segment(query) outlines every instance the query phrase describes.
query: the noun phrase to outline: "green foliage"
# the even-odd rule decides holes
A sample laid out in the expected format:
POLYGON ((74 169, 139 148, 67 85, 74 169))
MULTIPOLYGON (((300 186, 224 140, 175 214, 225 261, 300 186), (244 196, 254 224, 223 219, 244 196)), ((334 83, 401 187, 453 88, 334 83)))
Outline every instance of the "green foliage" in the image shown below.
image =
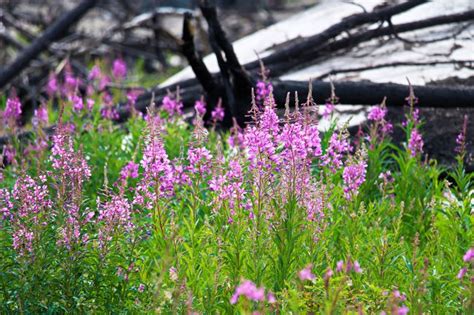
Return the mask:
MULTIPOLYGON (((370 143, 367 153, 367 177, 355 199, 346 200, 340 171, 332 172, 313 161, 312 169, 315 176, 323 185, 319 193, 327 197, 324 207, 324 220, 317 224, 308 223, 306 211, 297 201, 296 193, 273 198, 272 203, 263 203, 272 186, 264 180, 250 183, 259 187, 252 197, 252 208, 236 213, 232 223, 227 222, 231 208, 228 200, 216 207, 208 183, 213 176, 197 174, 171 198, 156 203, 151 211, 136 206, 133 213, 135 232, 117 229, 108 241, 105 249, 99 245, 99 231, 102 223, 90 223, 83 226, 90 239, 86 244, 67 249, 58 245, 58 227, 67 219, 60 215, 37 231, 40 236, 34 244, 34 255, 19 255, 12 247, 11 225, 5 218, 0 224, 0 313, 185 313, 193 311, 200 313, 247 313, 256 310, 267 313, 379 313, 390 308, 391 291, 398 290, 406 294, 406 306, 415 313, 453 314, 466 312, 471 296, 467 283, 455 278, 463 264, 462 256, 474 243, 474 219, 472 213, 473 175, 465 172, 461 160, 455 169, 448 170, 431 161, 427 163, 385 140, 370 143), (253 302, 241 297, 234 306, 229 302, 235 289, 246 278, 274 293, 277 302, 253 302), (336 272, 337 261, 360 262, 363 272, 336 272), (309 282, 298 279, 298 272, 310 264, 316 277, 309 282), (335 274, 327 280, 324 276, 330 268, 335 274), (393 181, 381 178, 389 170, 393 181), (273 213, 272 221, 265 219, 264 213, 273 213), (249 220, 250 211, 256 217, 249 220)), ((146 141, 144 120, 135 116, 122 126, 100 119, 96 109, 88 118, 91 123, 83 124, 86 118, 67 111, 65 115, 80 129, 74 135, 74 147, 84 155, 92 174, 82 189, 81 212, 98 214, 100 205, 118 191, 121 170, 129 161, 140 162, 146 141)), ((186 161, 186 153, 194 140, 194 128, 178 119, 168 118, 162 137, 169 158, 186 161)), ((27 156, 6 168, 3 173, 2 187, 11 189, 19 176, 55 172, 48 154, 27 156)), ((229 137, 212 129, 204 144, 214 157, 222 156, 228 159, 239 154, 222 142, 229 137)), ((138 180, 129 177, 124 195, 131 199, 138 180)), ((55 211, 61 215, 61 202, 53 199, 55 211)), ((61 182, 50 182, 51 197, 61 182)), ((330 132, 323 137, 323 150, 327 150, 330 132)))

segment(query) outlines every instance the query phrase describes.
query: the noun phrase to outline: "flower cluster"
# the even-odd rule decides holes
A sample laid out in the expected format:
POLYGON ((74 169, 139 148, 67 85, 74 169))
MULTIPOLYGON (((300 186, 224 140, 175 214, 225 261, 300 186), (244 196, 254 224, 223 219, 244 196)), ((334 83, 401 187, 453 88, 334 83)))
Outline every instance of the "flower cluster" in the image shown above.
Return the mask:
POLYGON ((336 272, 342 272, 349 273, 352 271, 356 273, 362 273, 363 270, 362 270, 358 261, 353 261, 350 259, 349 258, 347 262, 345 262, 341 260, 337 262, 336 268, 336 272))
POLYGON ((126 77, 127 73, 127 66, 124 60, 120 58, 118 58, 114 60, 112 69, 112 73, 114 78, 119 81, 123 80, 126 77))
POLYGON ((329 166, 332 172, 335 173, 339 169, 340 169, 343 163, 342 160, 343 154, 349 152, 352 148, 350 145, 346 134, 342 133, 341 134, 333 133, 330 139, 328 148, 327 149, 326 154, 322 156, 322 166, 329 166))
POLYGON ((249 280, 245 280, 236 288, 234 293, 230 301, 232 305, 237 303, 240 296, 243 296, 252 301, 260 302, 266 300, 270 303, 275 303, 276 301, 275 296, 270 291, 266 296, 264 287, 257 287, 253 282, 249 280))
POLYGON ((267 98, 272 94, 273 88, 272 84, 269 82, 259 80, 256 85, 256 99, 259 104, 263 104, 266 99, 267 98))
POLYGON ((356 196, 359 188, 365 181, 367 166, 365 159, 365 151, 359 151, 359 155, 357 160, 352 159, 344 169, 343 172, 344 189, 344 193, 345 197, 349 200, 356 196))
POLYGON ((463 261, 468 264, 468 265, 460 269, 460 270, 457 276, 458 279, 462 280, 464 277, 468 272, 470 269, 473 273, 472 276, 470 280, 474 285, 474 247, 468 250, 463 257, 463 261))
POLYGON ((142 205, 151 210, 162 197, 172 197, 174 190, 175 177, 172 166, 164 147, 162 140, 159 134, 159 121, 152 115, 147 116, 147 127, 148 133, 146 146, 145 146, 142 159, 140 163, 143 169, 143 176, 136 188, 134 204, 142 205))
POLYGON ((182 102, 173 98, 170 96, 165 96, 162 101, 162 108, 172 116, 175 115, 181 115, 183 106, 182 102))
MULTIPOLYGON (((408 314, 409 310, 407 306, 403 304, 406 300, 406 296, 398 290, 394 290, 390 295, 388 303, 388 307, 389 311, 387 312, 383 311, 382 310, 381 315, 392 314, 400 315, 404 315, 408 314)), ((384 295, 388 295, 389 293, 384 291, 384 295)))
POLYGON ((114 195, 112 199, 104 204, 99 211, 98 222, 103 223, 99 230, 99 245, 102 249, 109 241, 111 241, 114 233, 118 233, 129 232, 134 227, 131 216, 132 212, 132 207, 128 200, 122 196, 114 195))
POLYGON ((411 132, 408 144, 408 148, 411 155, 413 157, 417 156, 417 155, 422 153, 423 151, 424 142, 421 135, 415 127, 411 132))
POLYGON ((133 179, 138 177, 138 173, 139 165, 133 162, 129 162, 128 164, 123 167, 120 173, 120 178, 123 180, 127 180, 125 179, 131 178, 133 179))
POLYGON ((206 105, 204 101, 202 100, 197 100, 195 103, 194 108, 196 112, 197 115, 202 116, 206 113, 206 105))
POLYGON ((218 102, 217 106, 215 107, 211 113, 211 116, 214 122, 218 122, 223 121, 225 114, 225 112, 221 102, 218 102))
POLYGON ((464 119, 463 126, 461 131, 458 135, 456 139, 456 143, 457 145, 455 149, 455 152, 459 154, 462 158, 466 153, 466 138, 467 130, 468 116, 466 115, 465 114, 464 119))
POLYGON ((313 266, 312 265, 311 263, 304 268, 298 272, 298 276, 301 281, 312 281, 316 279, 316 277, 312 272, 311 270, 313 266))
POLYGON ((55 169, 60 172, 61 176, 64 178, 69 178, 70 182, 80 187, 86 178, 87 180, 91 175, 90 169, 86 161, 80 152, 75 151, 72 137, 66 129, 65 126, 60 125, 57 130, 55 135, 53 136, 52 159, 52 164, 55 169))
POLYGON ((3 112, 3 120, 5 125, 7 125, 14 126, 20 118, 22 113, 22 109, 21 108, 22 106, 18 98, 15 96, 16 97, 9 98, 7 99, 6 104, 5 110, 3 112))
POLYGON ((381 106, 374 106, 370 111, 368 115, 368 119, 372 121, 379 122, 383 122, 386 114, 387 112, 386 108, 385 108, 381 106))
POLYGON ((13 248, 21 255, 33 252, 33 242, 39 238, 42 230, 52 214, 52 203, 49 197, 49 191, 46 182, 46 177, 41 175, 38 182, 31 177, 27 175, 19 178, 16 182, 11 193, 2 189, 1 207, 2 217, 10 220, 12 227, 13 248))

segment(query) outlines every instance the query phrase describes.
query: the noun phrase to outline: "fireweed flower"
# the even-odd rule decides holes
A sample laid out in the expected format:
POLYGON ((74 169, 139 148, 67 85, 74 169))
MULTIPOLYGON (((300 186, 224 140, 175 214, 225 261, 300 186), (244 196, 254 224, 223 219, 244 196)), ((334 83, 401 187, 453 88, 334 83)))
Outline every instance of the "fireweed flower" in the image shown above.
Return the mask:
MULTIPOLYGON (((84 218, 82 218, 80 209, 78 205, 68 203, 63 207, 66 212, 66 221, 64 225, 59 228, 59 237, 57 241, 57 246, 62 246, 70 250, 71 250, 74 245, 82 243, 87 243, 89 238, 87 233, 84 233, 83 226, 88 223, 91 217, 92 216, 88 215, 84 218)), ((89 212, 92 214, 94 212, 89 212)))
POLYGON ((465 114, 464 119, 463 126, 461 131, 458 135, 456 139, 456 145, 455 152, 457 153, 462 157, 465 155, 466 151, 466 138, 467 128, 468 116, 466 115, 465 114))
POLYGON ((230 210, 230 216, 227 221, 230 223, 234 222, 233 216, 235 215, 238 206, 248 210, 250 207, 250 202, 246 197, 247 193, 244 188, 242 168, 239 161, 236 159, 232 159, 229 163, 227 168, 224 169, 228 170, 222 175, 215 175, 209 182, 209 189, 217 194, 213 202, 214 206, 214 211, 217 213, 226 204, 230 210))
POLYGON ((99 84, 99 91, 102 91, 106 89, 109 84, 110 84, 112 80, 111 79, 108 75, 103 75, 100 77, 99 84))
POLYGON ((120 58, 118 58, 114 60, 112 68, 112 73, 114 78, 119 81, 124 80, 127 74, 127 66, 124 60, 120 58))
POLYGON ((461 268, 457 276, 457 278, 461 280, 464 277, 468 270, 466 267, 462 267, 464 268, 461 268))
POLYGON ((348 273, 352 271, 356 273, 362 273, 363 270, 362 269, 358 261, 353 261, 350 259, 349 258, 347 262, 342 261, 342 260, 337 262, 336 268, 336 272, 343 272, 348 273))
POLYGON ((112 199, 101 206, 99 211, 98 222, 103 223, 99 229, 98 240, 99 238, 99 247, 103 249, 107 242, 112 240, 114 234, 117 233, 130 232, 134 227, 131 216, 132 212, 132 207, 128 200, 121 196, 115 195, 112 199))
POLYGON ((256 99, 258 103, 258 104, 263 105, 264 100, 268 97, 269 97, 273 90, 273 88, 272 83, 259 80, 256 85, 256 99))
POLYGON ((155 119, 154 115, 151 114, 146 117, 147 129, 146 143, 142 159, 140 163, 143 169, 143 177, 137 186, 135 193, 134 204, 142 205, 151 211, 161 198, 171 197, 174 192, 174 185, 176 181, 171 163, 165 150, 160 134, 160 129, 159 120, 155 119))
POLYGON ((333 133, 330 139, 328 148, 325 155, 322 156, 322 166, 329 166, 330 170, 334 173, 342 166, 342 160, 343 154, 349 152, 351 148, 346 134, 341 134, 333 133))
POLYGON ((421 135, 415 127, 411 132, 410 137, 408 144, 408 148, 410 153, 412 157, 414 157, 423 152, 423 147, 424 143, 421 135))
POLYGON ((218 102, 217 106, 215 107, 211 113, 211 116, 214 122, 218 122, 223 121, 225 114, 224 109, 222 106, 221 102, 218 102))
POLYGON ((387 112, 387 111, 384 107, 380 106, 374 106, 370 111, 368 115, 368 119, 372 121, 378 122, 382 122, 384 119, 387 112))
POLYGON ((267 104, 261 114, 259 114, 254 122, 255 125, 249 125, 246 129, 244 135, 244 140, 243 144, 246 149, 247 157, 250 162, 250 169, 257 169, 260 175, 263 176, 265 172, 269 171, 279 164, 279 156, 276 151, 278 146, 277 139, 280 130, 278 117, 271 105, 267 104))
POLYGON ((125 179, 131 178, 133 179, 138 177, 138 173, 139 165, 132 161, 127 164, 127 165, 123 167, 120 173, 120 178, 123 180, 127 180, 125 179))
POLYGON ((103 101, 104 105, 102 107, 100 111, 101 115, 102 118, 112 120, 116 120, 119 118, 119 114, 114 106, 112 97, 110 94, 106 92, 103 96, 103 101))
POLYGON ((256 302, 265 300, 265 289, 262 287, 258 288, 252 281, 246 280, 240 284, 236 289, 230 301, 231 304, 235 304, 237 303, 240 296, 244 296, 248 299, 256 302))
POLYGON ((330 117, 336 106, 330 103, 326 103, 323 109, 322 116, 326 119, 330 117))
POLYGON ((53 137, 52 158, 51 158, 53 167, 58 171, 65 181, 73 185, 78 185, 75 187, 82 187, 82 183, 91 176, 91 171, 81 153, 74 150, 73 141, 72 137, 66 129, 61 125, 59 125, 55 135, 53 137))
POLYGON ((89 72, 88 76, 88 80, 93 81, 100 78, 102 75, 100 67, 96 63, 89 72))
POLYGON ((34 115, 32 119, 32 124, 36 127, 38 127, 40 125, 47 125, 48 123, 48 113, 47 108, 45 105, 41 105, 41 106, 34 110, 34 115))
POLYGON ((52 212, 52 203, 49 199, 49 191, 46 182, 46 177, 42 175, 39 176, 37 181, 27 175, 19 178, 16 182, 11 193, 4 190, 1 206, 3 217, 10 219, 12 230, 13 248, 21 255, 33 252, 33 241, 40 237, 42 227, 46 225, 52 212))
POLYGON ((311 270, 312 268, 312 264, 310 264, 298 272, 298 276, 301 281, 304 281, 309 280, 307 281, 312 281, 316 278, 314 274, 313 274, 311 270))
MULTIPOLYGON (((463 261, 468 265, 462 268, 459 270, 457 277, 461 281, 467 273, 470 272, 474 272, 474 247, 469 249, 468 249, 464 256, 463 257, 463 261)), ((474 285, 474 276, 471 277, 471 281, 474 285)))
POLYGON ((272 292, 269 292, 267 295, 267 299, 268 303, 272 304, 277 302, 275 296, 272 292))
POLYGON ((0 191, 0 219, 3 220, 11 219, 13 217, 13 213, 11 213, 11 211, 14 207, 10 190, 5 188, 1 188, 0 191))
POLYGON ((358 194, 358 189, 365 181, 367 166, 365 159, 365 154, 363 153, 359 155, 358 161, 351 161, 351 163, 345 167, 343 172, 344 190, 345 199, 350 200, 358 194))
POLYGON ((70 100, 73 106, 74 111, 78 112, 82 110, 84 107, 84 103, 82 97, 81 97, 76 94, 70 96, 70 100))
POLYGON ((71 96, 78 88, 80 84, 80 79, 75 77, 72 71, 70 64, 67 64, 65 68, 64 75, 63 94, 67 96, 71 96))
POLYGON ((16 151, 14 147, 10 144, 7 144, 3 149, 3 156, 6 160, 7 163, 13 163, 15 159, 16 155, 16 151))
POLYGON ((206 112, 206 105, 204 101, 202 100, 197 100, 195 103, 194 108, 197 114, 197 115, 204 116, 204 115, 206 112))
POLYGON ((5 125, 16 126, 17 122, 21 117, 22 111, 21 106, 22 108, 22 105, 19 100, 15 95, 14 97, 8 98, 6 102, 5 110, 3 112, 3 120, 5 125))
POLYGON ((48 81, 46 87, 46 93, 51 97, 59 90, 58 86, 57 79, 56 75, 52 72, 49 74, 48 81))
POLYGON ((189 165, 188 170, 192 173, 196 174, 197 173, 201 175, 205 175, 209 173, 211 164, 212 156, 210 152, 207 148, 203 147, 197 147, 191 146, 188 151, 188 157, 189 165))
POLYGON ((463 257, 463 261, 468 263, 470 262, 474 262, 474 248, 470 248, 463 257))
POLYGON ((162 101, 162 108, 172 116, 175 115, 181 115, 183 106, 182 102, 175 99, 169 96, 165 96, 162 101))

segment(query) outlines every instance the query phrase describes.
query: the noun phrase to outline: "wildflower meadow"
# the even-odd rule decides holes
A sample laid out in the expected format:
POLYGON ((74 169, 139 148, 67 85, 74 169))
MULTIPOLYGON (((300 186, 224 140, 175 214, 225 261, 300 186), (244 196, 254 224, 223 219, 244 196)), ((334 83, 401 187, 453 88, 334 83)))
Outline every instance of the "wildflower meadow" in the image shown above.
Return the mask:
POLYGON ((277 110, 270 83, 263 80, 257 83, 248 125, 221 128, 226 112, 220 103, 216 106, 197 99, 193 113, 185 112, 178 93, 171 93, 158 103, 151 103, 145 115, 134 109, 139 90, 106 88, 108 83, 126 81, 129 69, 123 60, 117 58, 109 67, 99 62, 90 69, 88 80, 79 80, 67 66, 60 74, 52 73, 45 89, 49 99, 35 109, 30 122, 21 123, 22 103, 13 90, 1 97, 3 135, 10 136, 4 147, 0 183, 0 313, 5 314, 143 314, 474 314, 474 246, 473 175, 463 169, 471 139, 467 139, 468 117, 459 123, 455 166, 444 166, 424 155, 423 120, 417 108, 416 91, 407 91, 406 118, 401 126, 388 121, 385 100, 370 109, 368 119, 356 135, 350 135, 346 122, 336 119, 337 100, 335 96, 319 107, 310 95, 295 104, 286 104, 286 110, 277 110), (391 132, 400 127, 407 138, 401 146, 392 143, 391 132), (117 122, 123 109, 131 113, 126 122, 117 122), (331 123, 325 131, 317 127, 323 118, 331 123))

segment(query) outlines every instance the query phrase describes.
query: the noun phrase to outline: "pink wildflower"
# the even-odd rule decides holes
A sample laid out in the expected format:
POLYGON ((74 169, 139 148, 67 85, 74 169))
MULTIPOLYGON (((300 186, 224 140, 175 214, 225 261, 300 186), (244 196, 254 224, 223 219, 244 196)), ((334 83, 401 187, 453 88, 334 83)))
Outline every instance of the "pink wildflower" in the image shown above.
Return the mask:
POLYGON ((267 299, 268 303, 269 303, 271 304, 276 303, 276 299, 274 294, 271 292, 270 291, 267 295, 267 299))
POLYGON ((378 122, 382 122, 384 119, 387 112, 388 111, 384 108, 380 106, 374 106, 370 111, 368 115, 368 119, 374 121, 378 122))
POLYGON ((204 115, 206 112, 206 105, 203 100, 197 100, 195 103, 194 108, 197 114, 197 115, 204 116, 204 115))
POLYGON ((458 135, 456 139, 456 143, 457 145, 455 149, 455 152, 460 154, 461 156, 465 154, 466 150, 466 138, 467 128, 468 116, 466 115, 465 114, 464 119, 463 126, 461 131, 458 135))
POLYGON ((138 171, 139 165, 133 162, 129 162, 126 166, 123 167, 120 173, 120 177, 124 180, 128 178, 137 178, 138 176, 138 171))
POLYGON ((120 58, 118 58, 114 60, 112 69, 112 73, 115 79, 119 80, 123 80, 126 77, 127 73, 127 66, 124 60, 120 58))
POLYGON ((343 174, 344 186, 344 194, 347 200, 350 200, 353 196, 357 195, 359 187, 363 184, 365 180, 366 172, 367 165, 365 161, 361 161, 356 164, 350 165, 344 168, 343 174))
POLYGON ((41 105, 41 106, 34 110, 34 116, 32 120, 33 125, 36 127, 40 125, 44 125, 48 124, 48 113, 47 109, 45 105, 41 105))
POLYGON ((312 264, 310 264, 298 272, 298 276, 301 281, 303 281, 307 280, 312 281, 316 278, 314 274, 313 274, 311 270, 312 268, 312 264))
POLYGON ((331 116, 331 115, 335 108, 335 105, 334 105, 330 103, 326 103, 323 110, 322 116, 326 119, 331 116))
POLYGON ((56 75, 52 72, 49 75, 48 81, 47 83, 46 90, 47 94, 51 97, 58 91, 58 86, 57 79, 56 75))
POLYGON ((474 262, 474 247, 472 248, 470 248, 463 257, 464 262, 474 262))
POLYGON ((419 154, 423 152, 423 147, 424 143, 421 135, 416 128, 412 130, 409 141, 408 146, 408 148, 412 157, 414 157, 419 154))
POLYGON ((8 123, 15 125, 20 118, 22 113, 22 108, 21 110, 22 105, 19 100, 15 95, 14 97, 10 98, 7 99, 5 109, 3 113, 3 119, 5 124, 10 124, 8 123))
POLYGON ((190 164, 188 169, 192 173, 198 173, 202 175, 207 174, 210 170, 210 165, 212 157, 209 150, 205 147, 197 148, 191 146, 188 151, 188 159, 190 164))
POLYGON ((457 276, 457 278, 461 280, 464 277, 468 270, 466 267, 462 267, 464 268, 461 268, 457 276))
POLYGON ((221 102, 218 103, 218 104, 211 113, 211 115, 212 119, 216 122, 223 121, 224 117, 225 114, 224 109, 221 104, 221 102))
POLYGON ((348 141, 344 135, 340 135, 335 132, 331 137, 329 142, 329 146, 325 154, 322 158, 322 165, 324 166, 329 165, 331 171, 334 172, 342 166, 342 160, 343 154, 350 151, 351 147, 348 141))
POLYGON ((181 115, 183 106, 182 102, 178 101, 174 99, 169 96, 165 96, 162 101, 162 108, 172 116, 175 115, 181 115))
POLYGON ((134 226, 131 219, 132 207, 128 200, 121 196, 116 195, 112 197, 112 199, 104 204, 99 211, 98 221, 104 223, 99 230, 99 246, 104 247, 106 243, 112 239, 114 233, 115 233, 119 230, 126 231, 130 231, 134 226))
POLYGON ((263 104, 263 101, 268 97, 269 97, 273 90, 273 87, 271 83, 263 81, 258 81, 256 85, 256 100, 260 103, 258 104, 263 104))
POLYGON ((236 304, 240 296, 244 296, 253 301, 264 301, 265 299, 265 291, 263 287, 259 288, 252 282, 252 281, 246 280, 238 286, 235 291, 235 292, 230 300, 231 304, 236 304))
POLYGON ((89 72, 88 76, 88 80, 93 81, 101 77, 102 74, 99 65, 95 64, 89 72))
POLYGON ((72 103, 74 111, 78 112, 82 110, 84 107, 84 105, 82 97, 81 97, 76 94, 71 96, 70 95, 70 100, 72 103))
POLYGON ((408 314, 409 310, 409 308, 404 305, 402 306, 397 308, 397 315, 404 315, 408 314))
POLYGON ((362 273, 363 270, 362 270, 358 261, 355 261, 353 267, 354 271, 357 273, 362 273))

